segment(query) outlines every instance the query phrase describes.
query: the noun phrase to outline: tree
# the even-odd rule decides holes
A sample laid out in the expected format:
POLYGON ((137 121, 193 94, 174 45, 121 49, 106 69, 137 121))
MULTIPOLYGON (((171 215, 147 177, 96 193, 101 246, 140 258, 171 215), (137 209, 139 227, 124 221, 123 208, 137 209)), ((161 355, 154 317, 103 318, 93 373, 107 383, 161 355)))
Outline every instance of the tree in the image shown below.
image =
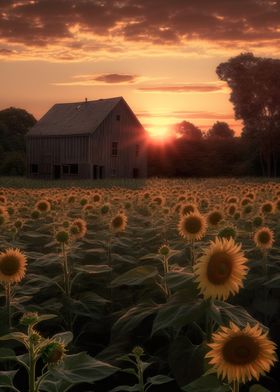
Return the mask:
POLYGON ((268 58, 256 57, 251 53, 243 53, 238 56, 232 58, 218 66, 216 71, 220 79, 227 82, 231 90, 230 101, 234 104, 235 118, 243 120, 244 126, 242 137, 246 138, 251 141, 252 148, 258 151, 260 161, 263 169, 263 173, 268 176, 277 175, 278 162, 277 157, 280 147, 279 139, 280 121, 280 60, 268 58))
POLYGON ((230 128, 228 124, 226 122, 222 122, 218 121, 208 130, 207 135, 207 137, 220 138, 226 139, 234 137, 234 130, 230 128))
POLYGON ((172 127, 174 132, 178 138, 190 141, 200 141, 202 138, 202 131, 197 127, 193 124, 187 121, 183 121, 181 122, 176 124, 172 127))
POLYGON ((11 107, 0 111, 0 161, 1 159, 0 170, 1 174, 23 174, 25 167, 25 136, 29 128, 33 126, 36 122, 35 117, 25 110, 11 107))

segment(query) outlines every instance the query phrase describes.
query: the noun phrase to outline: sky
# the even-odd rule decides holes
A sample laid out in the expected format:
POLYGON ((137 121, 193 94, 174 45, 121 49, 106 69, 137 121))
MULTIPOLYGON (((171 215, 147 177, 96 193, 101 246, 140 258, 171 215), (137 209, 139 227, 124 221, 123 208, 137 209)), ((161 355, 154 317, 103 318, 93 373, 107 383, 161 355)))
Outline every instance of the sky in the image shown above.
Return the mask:
POLYGON ((76 102, 119 96, 123 96, 144 126, 152 136, 162 138, 167 134, 170 126, 183 120, 190 121, 206 132, 216 121, 226 121, 239 135, 243 123, 234 119, 233 107, 229 100, 230 92, 226 84, 218 79, 215 69, 221 63, 243 52, 252 52, 257 56, 280 58, 280 0, 79 0, 30 0, 24 1, 0 0, 0 110, 12 106, 26 109, 38 119, 56 102, 76 102))

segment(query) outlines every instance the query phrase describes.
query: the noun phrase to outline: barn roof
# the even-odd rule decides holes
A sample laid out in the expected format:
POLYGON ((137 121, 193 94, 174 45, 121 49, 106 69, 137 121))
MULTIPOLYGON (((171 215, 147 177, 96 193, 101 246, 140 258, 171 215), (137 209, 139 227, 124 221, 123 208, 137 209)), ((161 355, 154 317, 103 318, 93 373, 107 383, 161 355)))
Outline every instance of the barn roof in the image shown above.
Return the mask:
POLYGON ((97 128, 113 109, 123 98, 121 97, 114 97, 116 98, 103 99, 73 103, 64 103, 56 104, 28 131, 28 136, 53 135, 68 135, 87 134, 96 130, 97 128))

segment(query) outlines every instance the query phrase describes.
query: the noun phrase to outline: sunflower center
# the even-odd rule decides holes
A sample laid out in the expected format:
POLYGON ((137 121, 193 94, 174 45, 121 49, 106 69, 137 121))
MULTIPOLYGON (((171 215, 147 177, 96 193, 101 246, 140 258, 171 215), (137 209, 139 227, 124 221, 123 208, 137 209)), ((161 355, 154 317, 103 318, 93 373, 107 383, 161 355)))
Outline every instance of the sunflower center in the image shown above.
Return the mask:
POLYGON ((226 362, 235 365, 243 365, 251 363, 257 359, 259 354, 259 347, 255 340, 249 336, 242 335, 240 336, 235 336, 230 339, 224 346, 222 350, 223 356, 226 362))
POLYGON ((193 234, 194 234, 198 233, 201 229, 202 225, 201 220, 197 217, 189 217, 185 220, 185 224, 184 224, 186 232, 193 234))
POLYGON ((270 234, 268 232, 264 231, 263 231, 259 233, 258 238, 259 242, 263 244, 265 244, 269 243, 271 238, 270 239, 270 234))
POLYGON ((20 262, 17 257, 10 255, 3 257, 0 264, 0 270, 3 275, 11 276, 15 274, 19 271, 20 267, 20 262))
POLYGON ((117 228, 122 226, 123 222, 123 218, 120 216, 118 216, 114 218, 113 222, 112 222, 114 227, 117 228))
POLYGON ((209 281, 214 284, 218 285, 223 284, 227 281, 231 274, 232 270, 232 258, 225 252, 220 252, 214 253, 210 258, 207 268, 207 276, 209 281))

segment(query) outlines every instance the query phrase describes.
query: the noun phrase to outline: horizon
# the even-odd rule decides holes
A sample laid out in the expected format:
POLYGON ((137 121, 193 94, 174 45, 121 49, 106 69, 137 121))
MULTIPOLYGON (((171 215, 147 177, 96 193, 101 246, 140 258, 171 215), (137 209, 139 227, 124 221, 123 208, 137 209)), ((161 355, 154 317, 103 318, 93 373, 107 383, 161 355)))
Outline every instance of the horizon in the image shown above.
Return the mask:
POLYGON ((234 111, 229 99, 230 91, 226 84, 218 79, 215 70, 220 63, 243 52, 252 51, 256 56, 279 57, 279 43, 280 33, 277 20, 280 13, 279 2, 259 2, 255 0, 237 1, 188 1, 176 0, 172 3, 165 1, 131 1, 115 2, 86 0, 81 2, 61 0, 55 1, 47 0, 29 1, 0 1, 0 61, 1 67, 0 80, 3 93, 0 98, 0 108, 4 109, 11 106, 25 109, 39 119, 56 103, 82 101, 86 97, 91 100, 116 96, 123 96, 149 134, 162 138, 168 134, 169 127, 176 123, 187 120, 206 132, 216 121, 226 121, 238 136, 243 123, 234 119, 234 111))

